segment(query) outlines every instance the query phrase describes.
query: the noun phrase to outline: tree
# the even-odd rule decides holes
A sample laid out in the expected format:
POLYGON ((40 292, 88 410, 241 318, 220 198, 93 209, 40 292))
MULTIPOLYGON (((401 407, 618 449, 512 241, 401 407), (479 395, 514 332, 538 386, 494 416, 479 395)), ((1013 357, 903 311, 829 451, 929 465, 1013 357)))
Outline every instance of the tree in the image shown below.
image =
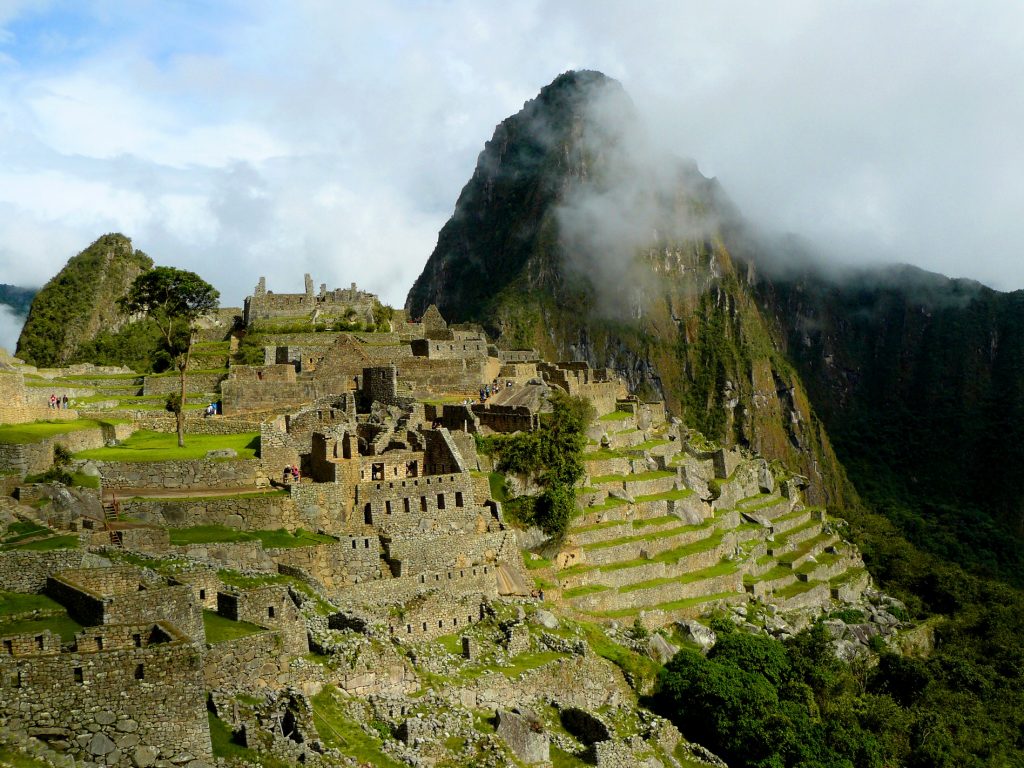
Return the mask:
POLYGON ((171 408, 176 414, 178 440, 179 447, 184 447, 184 411, 186 403, 186 372, 194 339, 197 329, 195 323, 198 318, 217 308, 219 303, 219 292, 193 272, 169 267, 157 267, 138 276, 133 283, 127 295, 119 301, 122 310, 130 314, 144 314, 153 320, 161 332, 167 353, 179 371, 180 379, 180 391, 171 408))

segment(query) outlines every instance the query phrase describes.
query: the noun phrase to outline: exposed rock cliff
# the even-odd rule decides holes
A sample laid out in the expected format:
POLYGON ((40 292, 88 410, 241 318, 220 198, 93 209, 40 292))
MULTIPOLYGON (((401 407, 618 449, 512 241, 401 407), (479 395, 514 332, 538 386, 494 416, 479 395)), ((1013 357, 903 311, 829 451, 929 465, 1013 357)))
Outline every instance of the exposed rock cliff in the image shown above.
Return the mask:
POLYGON ((118 309, 117 300, 124 295, 137 275, 153 266, 152 260, 142 252, 133 248, 130 239, 120 234, 109 234, 101 237, 82 252, 70 259, 63 269, 42 288, 34 298, 17 346, 17 355, 27 362, 40 366, 58 366, 70 360, 79 347, 93 338, 102 330, 116 331, 128 320, 118 309))

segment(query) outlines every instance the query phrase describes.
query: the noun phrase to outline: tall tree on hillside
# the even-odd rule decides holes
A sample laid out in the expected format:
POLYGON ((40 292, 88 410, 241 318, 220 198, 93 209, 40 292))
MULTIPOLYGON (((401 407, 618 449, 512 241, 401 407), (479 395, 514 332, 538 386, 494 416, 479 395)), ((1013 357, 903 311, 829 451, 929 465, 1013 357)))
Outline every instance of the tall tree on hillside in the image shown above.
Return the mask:
POLYGON ((125 297, 120 300, 121 310, 131 314, 144 314, 153 320, 163 335, 167 351, 180 374, 180 391, 177 397, 171 397, 168 401, 169 408, 176 414, 178 442, 179 447, 184 447, 184 411, 186 403, 186 374, 193 342, 197 331, 196 319, 217 308, 219 303, 219 292, 195 273, 170 267, 157 267, 138 276, 125 297))

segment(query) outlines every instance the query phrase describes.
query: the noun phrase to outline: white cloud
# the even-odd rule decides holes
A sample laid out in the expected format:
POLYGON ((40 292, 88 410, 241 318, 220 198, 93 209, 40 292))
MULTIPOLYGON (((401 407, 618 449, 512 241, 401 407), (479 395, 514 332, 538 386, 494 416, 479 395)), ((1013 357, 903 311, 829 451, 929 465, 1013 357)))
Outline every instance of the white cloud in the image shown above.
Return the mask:
POLYGON ((1024 206, 1024 104, 1015 96, 1024 71, 1024 6, 1015 3, 747 2, 719 4, 660 1, 637 5, 546 0, 500 5, 463 0, 441 3, 249 3, 219 7, 215 18, 175 4, 96 5, 97 30, 86 32, 17 24, 34 6, 0 2, 0 135, 0 283, 41 284, 76 252, 106 231, 123 231, 158 261, 197 270, 217 285, 227 303, 238 304, 262 273, 281 290, 298 290, 304 272, 333 285, 358 281, 398 305, 418 273, 492 129, 560 72, 572 67, 596 68, 622 80, 659 138, 716 175, 743 210, 762 222, 806 234, 864 258, 886 255, 948 272, 973 276, 1006 288, 1024 287, 1024 221, 1018 214, 1024 206), (53 54, 33 55, 33 33, 53 54))

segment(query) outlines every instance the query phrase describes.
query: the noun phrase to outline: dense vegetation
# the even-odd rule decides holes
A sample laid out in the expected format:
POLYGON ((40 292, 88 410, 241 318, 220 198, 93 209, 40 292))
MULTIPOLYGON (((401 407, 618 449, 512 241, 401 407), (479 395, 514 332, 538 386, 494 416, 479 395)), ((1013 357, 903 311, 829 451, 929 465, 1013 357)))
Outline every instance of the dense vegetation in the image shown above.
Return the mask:
POLYGON ((974 283, 906 268, 862 270, 838 278, 813 272, 763 282, 759 289, 763 302, 781 322, 780 332, 855 486, 870 505, 890 518, 914 544, 982 574, 1024 585, 1024 515, 1015 478, 1024 477, 1024 292, 1001 294, 974 283))
POLYGON ((585 470, 582 458, 586 442, 586 430, 593 417, 593 409, 588 400, 570 396, 556 389, 551 396, 552 412, 543 419, 539 430, 508 435, 497 435, 485 440, 484 449, 497 456, 496 468, 502 472, 535 478, 542 491, 539 495, 512 500, 512 505, 521 522, 538 526, 548 534, 561 535, 568 527, 576 508, 575 486, 584 476, 585 470))
POLYGON ((17 346, 17 355, 33 365, 48 367, 60 366, 72 359, 79 345, 88 341, 103 329, 119 326, 126 318, 118 312, 116 303, 139 272, 152 268, 152 260, 142 252, 134 249, 129 238, 119 234, 108 234, 100 238, 87 248, 69 260, 63 269, 42 288, 34 299, 17 346))

